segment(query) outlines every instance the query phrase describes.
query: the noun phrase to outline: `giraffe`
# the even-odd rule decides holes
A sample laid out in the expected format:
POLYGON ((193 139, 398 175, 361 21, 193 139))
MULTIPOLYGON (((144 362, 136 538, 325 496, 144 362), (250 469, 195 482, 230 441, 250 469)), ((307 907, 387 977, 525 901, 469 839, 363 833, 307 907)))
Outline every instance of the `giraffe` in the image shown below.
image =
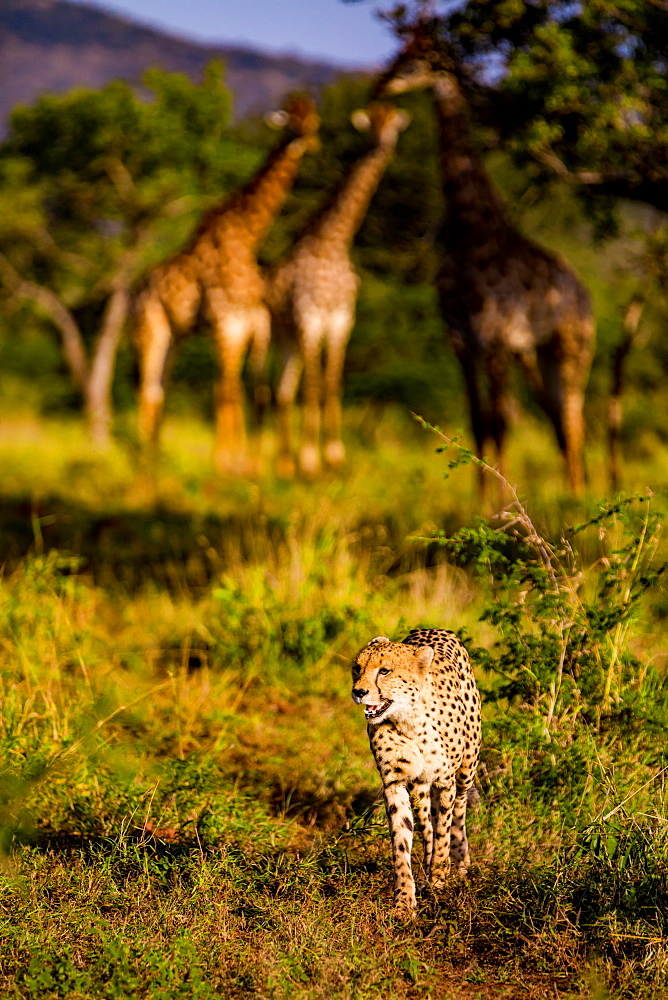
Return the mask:
POLYGON ((295 95, 287 100, 284 111, 275 113, 273 123, 286 126, 284 135, 255 177, 205 214, 188 247, 153 270, 137 300, 135 336, 139 355, 140 377, 139 419, 140 437, 146 442, 156 442, 164 397, 163 381, 165 365, 173 334, 191 330, 201 309, 212 327, 220 370, 216 394, 215 462, 219 471, 244 472, 246 443, 241 372, 248 351, 255 374, 261 371, 269 342, 270 320, 264 301, 264 283, 256 258, 257 249, 283 203, 304 153, 317 147, 318 118, 312 99, 295 95))
MULTIPOLYGON (((477 455, 482 458, 488 440, 494 444, 501 473, 505 438, 512 407, 509 383, 511 361, 517 362, 553 425, 571 492, 577 496, 583 492, 584 394, 594 351, 595 327, 588 292, 565 261, 522 235, 512 222, 506 206, 488 174, 472 138, 468 104, 456 63, 425 25, 420 25, 376 84, 376 93, 394 95, 415 89, 431 88, 439 127, 440 163, 446 204, 441 265, 436 280, 441 310, 464 376, 477 455)), ((481 470, 478 493, 484 493, 481 470)))
POLYGON ((370 201, 393 154, 399 133, 410 123, 408 114, 386 103, 375 102, 365 111, 354 112, 353 123, 359 130, 370 129, 373 141, 372 148, 358 159, 330 198, 307 223, 287 257, 267 270, 267 300, 272 318, 272 329, 283 354, 283 365, 277 391, 278 423, 278 473, 289 477, 294 471, 291 441, 291 421, 294 401, 303 372, 303 428, 299 462, 302 473, 311 478, 321 469, 320 438, 321 421, 324 429, 324 460, 329 467, 339 467, 346 457, 341 435, 341 384, 346 348, 354 322, 359 280, 351 261, 350 252, 353 239, 364 218, 370 201))

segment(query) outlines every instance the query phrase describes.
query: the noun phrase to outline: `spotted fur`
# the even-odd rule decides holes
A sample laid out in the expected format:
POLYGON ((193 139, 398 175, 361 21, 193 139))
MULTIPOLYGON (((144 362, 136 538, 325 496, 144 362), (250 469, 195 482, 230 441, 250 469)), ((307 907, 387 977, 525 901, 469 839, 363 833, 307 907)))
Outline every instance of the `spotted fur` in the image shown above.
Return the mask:
POLYGON ((395 877, 394 912, 401 919, 412 918, 416 910, 415 886, 411 863, 414 817, 423 836, 425 870, 432 888, 440 887, 451 863, 463 874, 469 865, 466 819, 467 798, 473 787, 481 740, 480 698, 465 647, 454 633, 438 629, 416 629, 399 644, 379 635, 361 650, 353 662, 353 700, 364 706, 371 749, 381 776, 394 860, 395 877))

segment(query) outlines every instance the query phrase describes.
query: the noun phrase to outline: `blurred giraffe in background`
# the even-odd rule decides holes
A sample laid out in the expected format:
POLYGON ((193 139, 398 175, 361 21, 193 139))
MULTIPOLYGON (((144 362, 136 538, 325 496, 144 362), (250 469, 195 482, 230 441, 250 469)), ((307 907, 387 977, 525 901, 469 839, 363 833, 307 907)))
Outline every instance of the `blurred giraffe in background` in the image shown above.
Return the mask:
MULTIPOLYGON (((595 345, 595 327, 588 293, 566 262, 522 235, 512 222, 506 207, 489 176, 472 139, 469 109, 458 68, 437 36, 437 20, 419 23, 395 60, 378 80, 375 91, 379 95, 395 95, 416 89, 431 88, 439 126, 440 162, 447 210, 442 230, 441 264, 437 280, 441 309, 464 375, 477 454, 483 457, 487 441, 493 440, 502 473, 504 443, 511 410, 510 361, 517 361, 554 427, 565 462, 568 485, 574 494, 583 493, 584 396, 595 345)), ((479 491, 484 492, 481 472, 479 491)))
POLYGON ((286 258, 266 271, 267 301, 272 317, 273 334, 283 354, 283 365, 277 392, 278 416, 278 473, 286 477, 294 474, 291 427, 294 402, 303 372, 303 425, 299 464, 304 475, 315 476, 321 469, 320 437, 321 421, 324 429, 324 460, 329 467, 339 467, 346 456, 341 434, 341 396, 343 367, 347 345, 354 322, 359 283, 350 255, 352 241, 366 214, 371 199, 393 154, 399 134, 410 122, 407 113, 387 104, 376 103, 352 116, 357 129, 371 129, 373 144, 372 149, 355 162, 332 196, 309 221, 286 258))
POLYGON ((274 115, 275 123, 285 125, 285 134, 256 175, 248 183, 206 213, 188 247, 153 270, 137 300, 135 337, 139 355, 140 377, 139 425, 141 438, 146 442, 157 441, 164 397, 163 381, 165 365, 173 334, 192 330, 201 308, 212 327, 220 368, 215 404, 216 421, 215 462, 220 471, 242 473, 246 465, 246 438, 241 372, 248 351, 257 378, 263 367, 270 336, 270 319, 264 300, 264 283, 256 258, 258 247, 277 215, 294 180, 302 155, 317 146, 318 117, 312 99, 295 95, 286 102, 285 110, 274 115))

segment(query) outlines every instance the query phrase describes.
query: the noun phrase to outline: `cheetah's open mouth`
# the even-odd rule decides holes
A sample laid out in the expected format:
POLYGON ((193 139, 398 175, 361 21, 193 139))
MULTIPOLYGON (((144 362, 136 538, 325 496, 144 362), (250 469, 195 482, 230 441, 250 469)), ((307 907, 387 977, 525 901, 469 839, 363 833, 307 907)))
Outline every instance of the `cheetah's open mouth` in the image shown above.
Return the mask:
POLYGON ((383 714, 392 703, 389 699, 381 704, 367 704, 364 706, 365 710, 365 717, 368 721, 378 717, 383 714))

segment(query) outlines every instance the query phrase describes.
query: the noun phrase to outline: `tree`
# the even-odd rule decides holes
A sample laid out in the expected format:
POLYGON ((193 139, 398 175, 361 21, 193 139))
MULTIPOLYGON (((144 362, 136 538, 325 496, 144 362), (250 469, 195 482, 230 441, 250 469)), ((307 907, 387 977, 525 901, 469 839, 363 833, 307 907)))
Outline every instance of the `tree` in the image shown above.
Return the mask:
POLYGON ((198 86, 184 76, 152 69, 143 79, 147 100, 137 95, 129 85, 118 81, 98 90, 76 90, 64 96, 44 96, 32 107, 17 109, 12 116, 9 137, 0 149, 0 278, 13 303, 27 299, 58 329, 70 376, 83 395, 85 412, 93 438, 102 444, 108 439, 112 417, 110 395, 116 352, 130 306, 131 289, 148 264, 182 242, 212 193, 217 197, 239 182, 254 165, 257 153, 226 135, 232 105, 220 65, 212 64, 198 86))
POLYGON ((500 89, 508 99, 514 153, 540 167, 538 174, 552 173, 597 195, 643 201, 665 212, 668 208, 668 83, 666 77, 668 46, 668 4, 663 0, 593 0, 579 5, 563 0, 506 3, 499 0, 471 1, 448 18, 447 32, 457 40, 463 54, 478 63, 493 58, 505 63, 500 89))
POLYGON ((668 208, 668 0, 467 0, 463 2, 412 0, 403 4, 387 3, 384 14, 401 37, 421 22, 435 26, 457 63, 467 73, 470 85, 478 84, 478 105, 487 103, 488 119, 495 122, 517 158, 531 167, 535 181, 557 176, 591 193, 609 198, 604 208, 611 209, 612 200, 622 197, 643 201, 665 212, 668 208))

